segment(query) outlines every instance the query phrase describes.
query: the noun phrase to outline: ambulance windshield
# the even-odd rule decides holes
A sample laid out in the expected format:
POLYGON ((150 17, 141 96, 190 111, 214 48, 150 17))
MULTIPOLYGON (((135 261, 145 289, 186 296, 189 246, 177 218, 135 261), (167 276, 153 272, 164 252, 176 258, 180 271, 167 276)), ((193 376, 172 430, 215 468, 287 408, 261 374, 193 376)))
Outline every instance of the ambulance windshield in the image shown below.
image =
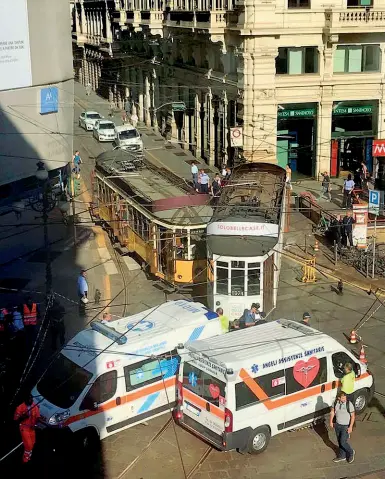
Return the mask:
POLYGON ((48 401, 58 407, 66 409, 73 405, 92 377, 91 373, 77 365, 60 353, 54 362, 53 362, 37 385, 38 392, 48 401))
POLYGON ((225 383, 213 376, 201 370, 191 363, 185 362, 183 368, 183 387, 191 391, 195 394, 201 397, 212 404, 217 406, 224 404, 225 396, 225 383))

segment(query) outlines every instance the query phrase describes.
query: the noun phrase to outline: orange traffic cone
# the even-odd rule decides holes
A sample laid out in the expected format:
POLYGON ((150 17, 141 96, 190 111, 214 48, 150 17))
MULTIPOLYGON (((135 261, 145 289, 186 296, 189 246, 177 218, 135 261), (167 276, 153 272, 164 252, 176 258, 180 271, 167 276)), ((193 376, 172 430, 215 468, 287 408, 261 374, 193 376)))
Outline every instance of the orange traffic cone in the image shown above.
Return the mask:
POLYGON ((367 361, 366 357, 365 352, 363 344, 360 351, 359 360, 359 361, 366 364, 367 362, 367 361))
POLYGON ((318 252, 319 250, 319 244, 318 240, 315 240, 314 251, 314 252, 318 252))
POLYGON ((350 338, 349 340, 351 344, 355 344, 357 343, 357 339, 356 332, 353 330, 351 333, 350 338))

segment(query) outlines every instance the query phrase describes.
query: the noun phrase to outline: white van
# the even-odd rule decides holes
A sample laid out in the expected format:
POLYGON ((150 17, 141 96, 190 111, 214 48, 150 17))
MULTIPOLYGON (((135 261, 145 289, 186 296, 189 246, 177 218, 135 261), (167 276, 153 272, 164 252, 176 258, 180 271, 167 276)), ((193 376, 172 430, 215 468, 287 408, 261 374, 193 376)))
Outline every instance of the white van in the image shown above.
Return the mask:
POLYGON ((146 420, 170 411, 175 405, 176 396, 175 392, 176 374, 180 360, 176 348, 180 343, 221 334, 221 328, 217 314, 205 308, 204 304, 181 300, 168 302, 135 315, 107 323, 93 322, 90 327, 80 332, 66 345, 35 387, 32 393, 39 404, 42 426, 60 428, 67 427, 73 432, 78 432, 84 444, 94 443, 97 438, 101 439, 146 420))
POLYGON ((120 148, 135 152, 143 152, 143 142, 141 136, 139 132, 136 128, 131 125, 124 125, 120 126, 115 126, 115 136, 114 147, 120 148))
POLYGON ((174 415, 178 423, 221 450, 237 450, 256 454, 265 450, 271 437, 285 431, 297 428, 312 422, 330 412, 330 407, 334 403, 345 363, 352 362, 356 376, 354 402, 357 414, 362 413, 374 394, 374 380, 366 365, 360 362, 344 347, 331 337, 314 329, 289 320, 283 319, 210 339, 195 341, 184 346, 177 387, 177 406, 174 415))

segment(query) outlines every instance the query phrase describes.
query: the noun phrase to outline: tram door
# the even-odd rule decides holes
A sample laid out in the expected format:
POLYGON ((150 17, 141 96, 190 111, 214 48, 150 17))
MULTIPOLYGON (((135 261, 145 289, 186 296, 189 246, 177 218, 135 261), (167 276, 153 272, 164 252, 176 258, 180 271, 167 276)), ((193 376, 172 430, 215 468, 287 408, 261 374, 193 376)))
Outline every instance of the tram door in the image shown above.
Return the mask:
POLYGON ((266 314, 270 312, 274 307, 274 254, 271 254, 265 261, 263 264, 263 310, 266 314))

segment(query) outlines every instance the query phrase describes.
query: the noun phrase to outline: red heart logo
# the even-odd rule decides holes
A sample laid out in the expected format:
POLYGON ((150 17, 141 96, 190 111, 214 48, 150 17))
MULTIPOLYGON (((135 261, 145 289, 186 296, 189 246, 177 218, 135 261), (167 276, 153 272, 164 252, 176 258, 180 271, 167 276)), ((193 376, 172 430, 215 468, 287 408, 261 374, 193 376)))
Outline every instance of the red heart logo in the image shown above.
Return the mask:
POLYGON ((295 381, 305 388, 307 388, 313 381, 317 375, 319 371, 320 365, 318 358, 312 357, 307 361, 300 360, 296 363, 293 368, 293 374, 295 381))
POLYGON ((209 391, 213 399, 214 399, 218 398, 220 394, 220 390, 219 386, 214 384, 210 384, 209 387, 209 391))

